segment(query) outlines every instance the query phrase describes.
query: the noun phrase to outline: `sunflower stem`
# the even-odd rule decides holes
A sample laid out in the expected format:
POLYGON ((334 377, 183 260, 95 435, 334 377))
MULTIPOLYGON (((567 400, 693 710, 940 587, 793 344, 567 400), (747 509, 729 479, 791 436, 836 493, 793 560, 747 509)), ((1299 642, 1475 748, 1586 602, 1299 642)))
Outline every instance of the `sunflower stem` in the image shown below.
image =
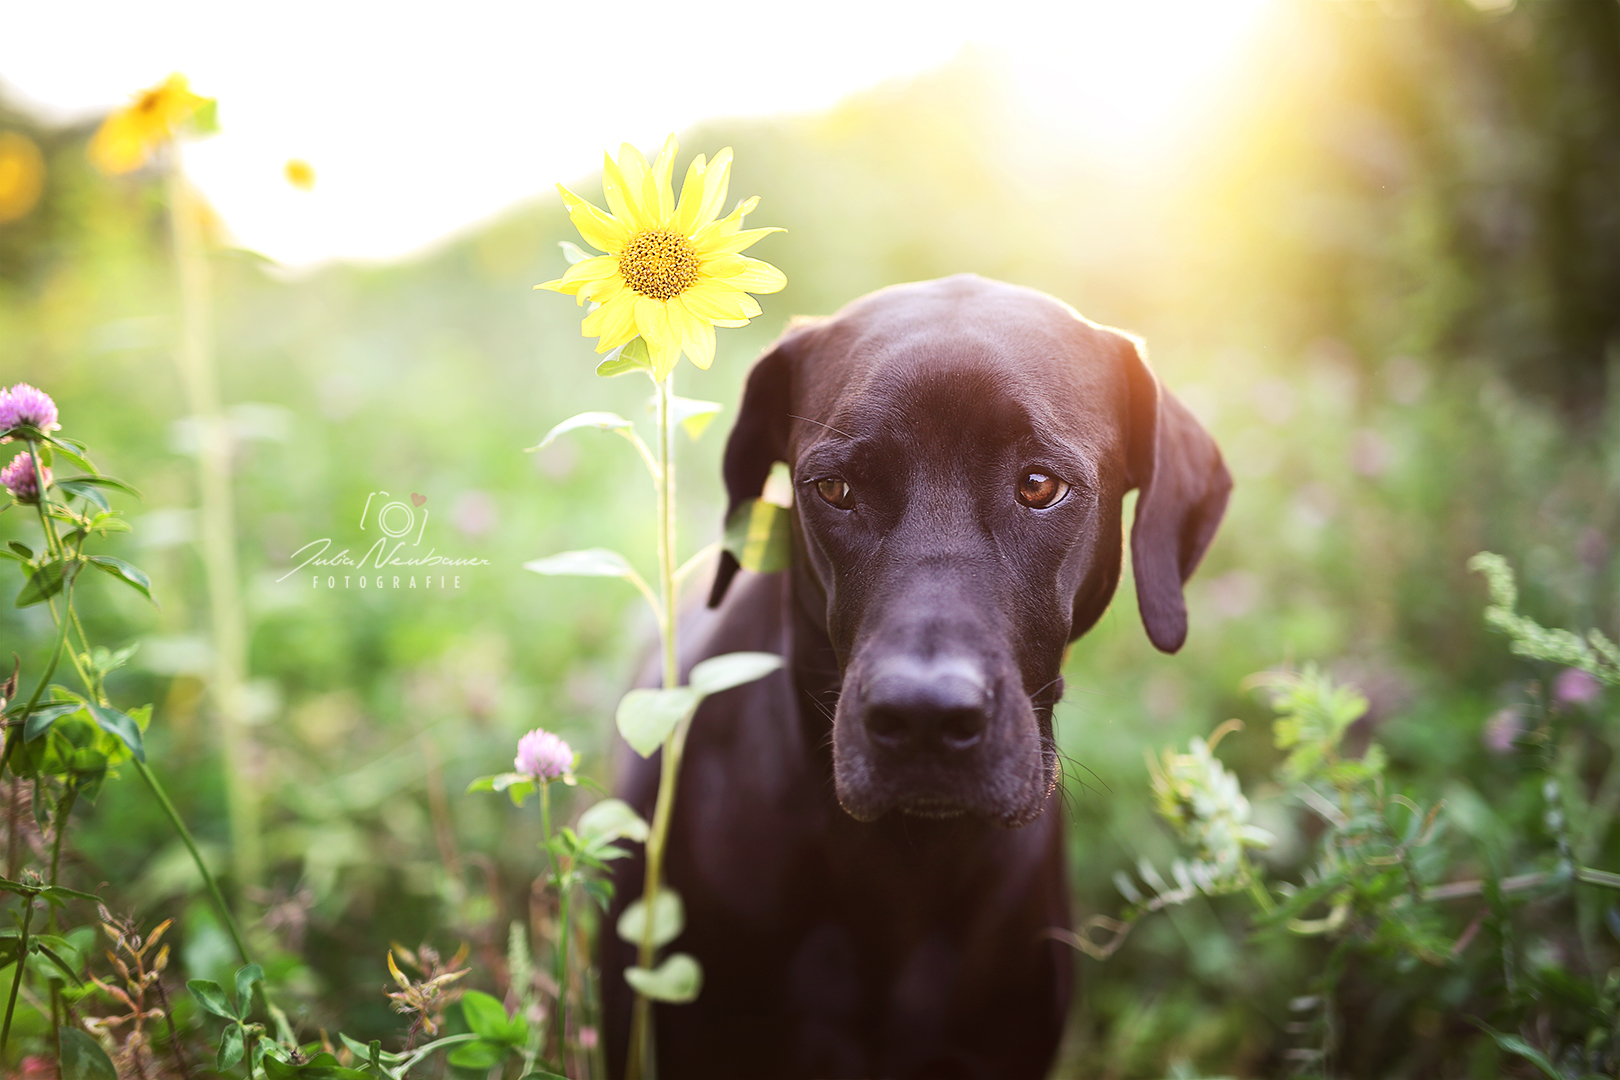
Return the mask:
MULTIPOLYGON (((675 480, 671 415, 672 375, 657 380, 659 473, 657 477, 658 525, 657 534, 660 589, 663 602, 660 623, 664 689, 673 689, 679 685, 675 563, 675 480)), ((666 738, 662 749, 659 786, 646 849, 645 883, 642 898, 644 913, 642 937, 638 947, 637 966, 649 970, 655 965, 654 913, 661 884, 666 840, 672 812, 686 724, 682 724, 666 738)), ((633 1009, 628 1076, 633 1080, 653 1076, 651 1001, 638 991, 633 1009)))

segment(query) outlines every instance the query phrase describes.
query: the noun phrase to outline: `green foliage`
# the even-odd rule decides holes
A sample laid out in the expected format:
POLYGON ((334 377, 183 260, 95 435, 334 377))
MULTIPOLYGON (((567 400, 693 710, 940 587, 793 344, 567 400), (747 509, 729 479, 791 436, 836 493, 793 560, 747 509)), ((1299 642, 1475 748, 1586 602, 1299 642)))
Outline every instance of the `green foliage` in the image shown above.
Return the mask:
MULTIPOLYGON (((1488 921, 1490 960, 1503 974, 1503 985, 1472 991, 1469 1020, 1499 1048, 1559 1080, 1609 1073, 1620 1065, 1620 954, 1583 939, 1582 971, 1568 970, 1545 953, 1534 976, 1523 971, 1517 928, 1528 921, 1518 894, 1538 895, 1581 911, 1584 899, 1575 881, 1620 890, 1620 875, 1580 865, 1563 820, 1572 780, 1551 764, 1577 751, 1583 735, 1550 715, 1538 735, 1549 751, 1524 783, 1546 801, 1545 821, 1554 843, 1528 860, 1551 868, 1508 876, 1499 869, 1500 849, 1481 851, 1467 841, 1444 842, 1450 821, 1443 799, 1390 791, 1389 757, 1375 741, 1354 759, 1343 752, 1350 727, 1369 710, 1367 697, 1310 664, 1298 671, 1272 671, 1249 681, 1270 691, 1273 742, 1282 753, 1273 775, 1277 790, 1318 818, 1313 852, 1296 881, 1268 875, 1247 859, 1241 835, 1250 810, 1236 778, 1213 759, 1213 748, 1236 722, 1223 725, 1208 742, 1195 737, 1189 754, 1164 753, 1162 767, 1150 762, 1158 814, 1196 854, 1193 862, 1175 861, 1171 889, 1145 860, 1139 869, 1150 898, 1125 874, 1115 878, 1130 906, 1124 921, 1094 915, 1069 942, 1099 960, 1115 955, 1140 918, 1200 898, 1246 891, 1254 905, 1251 928, 1255 941, 1276 933, 1323 940, 1328 950, 1322 972, 1300 988, 1293 1011, 1312 1014, 1314 1021, 1295 1021, 1296 1030, 1312 1032, 1317 1044, 1294 1052, 1295 1059, 1325 1073, 1346 1055, 1344 1023, 1338 1016, 1352 959, 1377 964, 1385 980, 1411 974, 1414 962, 1463 975, 1470 966, 1465 954, 1488 921), (1469 898, 1483 905, 1468 925, 1460 925, 1447 908, 1469 898), (1514 1019, 1526 1035, 1504 1034, 1479 1014, 1514 1019), (1458 878, 1458 869, 1476 867, 1483 853, 1488 871, 1483 879, 1458 878), (1543 1016, 1539 1033, 1531 1035, 1530 1018, 1543 1016)), ((1489 576, 1493 603, 1485 615, 1492 626, 1512 635, 1518 655, 1577 666, 1599 654, 1570 633, 1547 629, 1515 615, 1514 577, 1504 560, 1482 555, 1469 563, 1489 576)), ((1600 811, 1583 805, 1587 836, 1607 833, 1618 805, 1611 800, 1600 811)), ((1607 920, 1620 939, 1620 906, 1609 901, 1607 920)))
POLYGON ((702 967, 695 958, 685 953, 674 953, 667 956, 654 970, 633 966, 626 969, 625 977, 632 987, 645 996, 654 1000, 672 1004, 682 1004, 696 999, 702 988, 702 967))
POLYGON ((1511 651, 1522 657, 1563 665, 1585 671, 1611 686, 1620 685, 1620 650, 1597 629, 1588 630, 1585 639, 1567 630, 1544 628, 1528 617, 1517 613, 1518 591, 1512 570, 1503 557, 1483 551, 1472 558, 1467 566, 1486 577, 1492 601, 1485 614, 1487 624, 1512 639, 1511 651))

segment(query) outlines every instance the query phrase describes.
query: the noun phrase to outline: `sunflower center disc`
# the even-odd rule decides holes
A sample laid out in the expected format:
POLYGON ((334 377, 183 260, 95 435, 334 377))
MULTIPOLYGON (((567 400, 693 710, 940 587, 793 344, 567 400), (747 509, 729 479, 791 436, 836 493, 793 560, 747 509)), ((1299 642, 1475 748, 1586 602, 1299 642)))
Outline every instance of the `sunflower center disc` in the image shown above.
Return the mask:
POLYGON ((699 259, 684 235, 662 230, 650 230, 639 233, 629 240, 619 255, 619 270, 627 284, 638 293, 659 300, 666 300, 680 294, 697 281, 700 267, 699 259))

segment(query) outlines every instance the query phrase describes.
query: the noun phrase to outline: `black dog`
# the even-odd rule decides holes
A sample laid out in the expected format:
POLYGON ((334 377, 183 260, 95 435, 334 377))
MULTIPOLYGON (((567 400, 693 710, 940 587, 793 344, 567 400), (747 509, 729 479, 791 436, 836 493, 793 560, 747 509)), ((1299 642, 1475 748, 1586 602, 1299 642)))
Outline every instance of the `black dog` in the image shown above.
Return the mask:
MULTIPOLYGON (((1122 558, 1121 497, 1139 487, 1131 550, 1142 619, 1155 646, 1173 653, 1187 633, 1182 588, 1214 534, 1232 485, 1213 440, 1152 375, 1134 339, 1090 323, 1045 294, 966 276, 884 290, 789 332, 753 368, 723 464, 732 510, 758 495, 774 461, 790 463, 794 482, 793 569, 731 581, 737 564, 724 560, 707 611, 687 629, 685 665, 726 651, 767 650, 788 658, 786 671, 707 700, 695 719, 686 751, 667 856, 668 880, 686 901, 687 928, 674 947, 700 958, 707 982, 695 1004, 656 1007, 660 1078, 1044 1077, 1056 1052, 1070 995, 1069 951, 1042 932, 1069 924, 1061 820, 1046 809, 1058 778, 1051 722, 1065 646, 1096 623, 1116 589, 1122 558)), ((621 973, 633 950, 609 941, 602 966, 612 1074, 623 1075, 630 1003, 621 973)), ((635 763, 622 780, 623 797, 651 817, 657 761, 635 763)), ((641 892, 640 858, 620 864, 616 910, 641 892)))

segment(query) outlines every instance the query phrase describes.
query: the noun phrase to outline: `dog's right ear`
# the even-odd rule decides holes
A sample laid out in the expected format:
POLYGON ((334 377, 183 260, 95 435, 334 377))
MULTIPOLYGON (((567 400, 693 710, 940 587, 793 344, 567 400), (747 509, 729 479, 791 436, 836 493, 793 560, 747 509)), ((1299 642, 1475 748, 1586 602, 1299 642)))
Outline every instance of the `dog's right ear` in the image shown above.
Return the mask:
MULTIPOLYGON (((805 347, 814 325, 794 326, 756 361, 748 376, 739 413, 728 439, 723 460, 723 476, 729 497, 725 519, 728 523, 739 509, 760 496, 774 463, 788 459, 789 411, 798 357, 805 347)), ((719 605, 740 565, 732 551, 723 549, 707 604, 711 608, 719 605)))
POLYGON ((1225 510, 1233 482, 1215 442, 1186 407, 1161 386, 1146 362, 1140 342, 1127 336, 1122 344, 1129 398, 1127 452, 1130 485, 1139 489, 1131 538, 1132 561, 1141 617, 1150 640, 1161 651, 1174 654, 1183 644, 1187 631, 1187 613, 1182 589, 1208 548, 1225 510))

